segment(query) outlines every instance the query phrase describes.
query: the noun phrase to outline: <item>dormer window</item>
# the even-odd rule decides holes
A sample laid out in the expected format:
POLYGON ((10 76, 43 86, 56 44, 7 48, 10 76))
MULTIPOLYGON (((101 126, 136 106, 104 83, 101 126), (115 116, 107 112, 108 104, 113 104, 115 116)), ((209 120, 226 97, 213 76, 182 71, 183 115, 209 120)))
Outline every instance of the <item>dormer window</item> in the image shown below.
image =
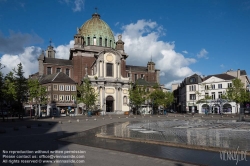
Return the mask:
POLYGON ((192 78, 190 78, 189 82, 192 83, 196 82, 196 80, 193 76, 192 78))

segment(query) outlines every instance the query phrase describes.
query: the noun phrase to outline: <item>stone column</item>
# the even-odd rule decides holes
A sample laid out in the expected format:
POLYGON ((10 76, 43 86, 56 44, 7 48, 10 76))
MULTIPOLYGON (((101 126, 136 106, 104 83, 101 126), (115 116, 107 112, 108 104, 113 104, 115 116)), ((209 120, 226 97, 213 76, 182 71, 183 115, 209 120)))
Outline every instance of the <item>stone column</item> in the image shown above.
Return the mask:
POLYGON ((117 64, 117 78, 120 78, 120 71, 119 67, 120 65, 118 61, 117 64))
POLYGON ((105 87, 102 87, 102 101, 103 99, 102 103, 103 107, 103 110, 106 114, 106 104, 105 91, 105 87), (105 101, 105 105, 104 103, 105 101))
POLYGON ((97 61, 97 77, 101 76, 100 75, 99 71, 100 69, 100 65, 99 67, 100 63, 101 62, 97 61))
POLYGON ((98 68, 99 75, 100 77, 104 76, 102 74, 102 61, 100 59, 99 64, 99 70, 98 68))
POLYGON ((115 110, 118 110, 118 101, 119 103, 118 95, 118 87, 115 87, 116 96, 115 100, 116 106, 115 105, 115 110))
POLYGON ((116 62, 116 78, 118 78, 118 62, 116 62))
POLYGON ((102 61, 102 69, 101 67, 102 71, 102 76, 105 77, 104 72, 105 65, 104 67, 104 61, 102 61))

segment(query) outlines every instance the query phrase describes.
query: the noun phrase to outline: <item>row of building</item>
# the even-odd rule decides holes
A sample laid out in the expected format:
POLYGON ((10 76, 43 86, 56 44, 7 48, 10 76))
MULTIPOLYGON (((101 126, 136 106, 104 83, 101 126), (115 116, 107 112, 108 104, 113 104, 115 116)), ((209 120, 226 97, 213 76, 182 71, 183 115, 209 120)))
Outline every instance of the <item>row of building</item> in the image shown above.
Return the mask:
MULTIPOLYGON (((77 103, 76 98, 77 90, 76 86, 81 84, 84 78, 88 77, 98 96, 95 109, 101 110, 107 113, 123 114, 124 112, 132 110, 129 100, 129 89, 132 82, 144 86, 152 87, 156 84, 160 84, 159 76, 160 70, 155 68, 155 63, 151 60, 144 66, 134 66, 126 64, 126 60, 129 58, 124 49, 124 43, 120 34, 116 42, 111 29, 106 22, 103 21, 98 13, 94 13, 91 18, 84 23, 80 28, 77 28, 77 32, 74 36, 74 47, 69 50, 69 59, 60 59, 56 58, 56 53, 51 43, 45 52, 42 52, 38 59, 39 64, 38 68, 38 72, 29 77, 38 79, 41 84, 46 87, 48 95, 48 103, 41 108, 44 115, 56 115, 70 111, 76 114, 83 114, 85 107, 84 103, 77 103)), ((250 83, 245 70, 239 70, 237 71, 231 71, 221 74, 212 75, 205 77, 195 74, 184 79, 182 83, 172 85, 172 89, 175 96, 175 100, 173 106, 174 110, 180 112, 191 112, 204 113, 206 109, 212 113, 227 112, 234 113, 237 111, 235 102, 226 101, 221 99, 221 95, 225 93, 226 89, 232 85, 232 80, 240 77, 245 87, 250 83), (212 99, 201 102, 205 95, 211 96, 212 99)), ((152 104, 146 100, 142 107, 143 113, 149 113, 152 109, 152 104)), ((26 108, 31 110, 34 102, 30 102, 26 108)), ((167 89, 161 86, 163 90, 167 91, 167 89)))
POLYGON ((218 114, 221 113, 239 113, 240 108, 244 107, 246 109, 246 113, 249 113, 249 103, 245 103, 245 105, 237 105, 234 101, 230 101, 222 99, 222 95, 224 95, 229 87, 232 87, 232 81, 237 78, 240 79, 244 86, 244 88, 249 89, 249 79, 245 70, 235 70, 237 71, 230 70, 224 73, 205 76, 201 76, 196 74, 191 75, 183 80, 182 83, 172 84, 172 88, 175 98, 174 104, 173 105, 174 109, 178 112, 187 113, 195 112, 196 113, 205 113, 205 112, 218 114), (210 99, 206 99, 206 95, 210 97, 210 99))
MULTIPOLYGON (((129 93, 130 83, 133 83, 140 79, 145 85, 159 84, 159 70, 155 68, 155 63, 151 60, 144 66, 139 66, 127 65, 126 61, 129 56, 126 53, 124 49, 124 43, 120 34, 118 38, 117 42, 110 28, 107 23, 100 19, 100 15, 98 13, 94 13, 91 18, 84 23, 80 28, 77 28, 77 32, 74 36, 74 47, 69 50, 69 59, 60 59, 56 58, 56 53, 52 45, 50 44, 45 52, 43 51, 38 59, 39 65, 38 73, 32 74, 29 78, 35 78, 39 80, 42 85, 46 87, 48 94, 48 104, 41 107, 41 109, 44 115, 57 115, 63 112, 72 110, 76 114, 82 114, 85 109, 84 103, 77 103, 74 97, 76 94, 76 85, 80 85, 85 77, 88 77, 98 96, 95 109, 101 110, 107 113, 123 114, 126 111, 130 111, 129 93)), ((27 110, 32 108, 33 102, 32 102, 27 106, 27 110)), ((147 110, 150 109, 148 104, 147 110)))

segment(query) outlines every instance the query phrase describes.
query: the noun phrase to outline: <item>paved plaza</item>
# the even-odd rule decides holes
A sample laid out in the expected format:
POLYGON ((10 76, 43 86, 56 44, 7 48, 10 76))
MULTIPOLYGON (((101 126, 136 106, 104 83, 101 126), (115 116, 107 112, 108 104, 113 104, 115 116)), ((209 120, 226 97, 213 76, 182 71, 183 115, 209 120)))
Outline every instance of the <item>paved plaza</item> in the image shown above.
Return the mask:
MULTIPOLYGON (((242 145, 238 145, 238 141, 234 140, 231 144, 214 143, 220 145, 232 145, 244 147, 244 144, 249 152, 248 136, 249 130, 249 122, 236 122, 237 117, 228 116, 222 117, 214 115, 206 117, 201 115, 194 115, 196 116, 187 115, 169 114, 169 116, 127 116, 121 115, 85 117, 87 116, 65 117, 59 117, 34 120, 27 119, 4 122, 0 121, 0 138, 1 156, 9 154, 12 151, 30 151, 34 152, 39 150, 43 155, 47 151, 69 152, 74 153, 78 152, 82 154, 81 164, 75 163, 42 163, 36 165, 89 165, 93 166, 98 165, 131 165, 169 165, 175 166, 198 165, 235 165, 237 161, 223 161, 220 157, 220 152, 207 151, 196 149, 183 148, 150 143, 146 141, 137 141, 109 139, 96 137, 96 134, 101 134, 105 133, 117 137, 143 139, 147 137, 152 140, 169 142, 178 141, 174 143, 188 142, 188 138, 191 144, 196 142, 205 143, 194 139, 198 135, 204 135, 199 139, 209 136, 209 132, 203 132, 208 130, 219 129, 224 132, 219 132, 221 136, 230 129, 235 130, 235 132, 246 133, 239 135, 240 134, 233 135, 241 138, 242 145), (187 137, 187 130, 191 130, 190 134, 190 138, 187 137), (202 133, 194 133, 199 130, 202 133), (168 127, 172 131, 166 130, 168 127)), ((237 165, 249 165, 249 161, 238 161, 237 165)), ((212 143, 214 139, 220 140, 218 136, 211 139, 207 142, 212 143)), ((1 165, 10 165, 9 164, 1 162, 1 165)), ((248 155, 246 160, 250 160, 248 155)), ((2 160, 7 161, 7 160, 2 157, 2 160)), ((26 152, 22 154, 27 154, 30 152, 26 152)), ((74 156, 68 159, 74 159, 74 156)), ((49 161, 56 160, 52 158, 49 161)), ((27 165, 35 165, 33 164, 24 164, 27 165)))

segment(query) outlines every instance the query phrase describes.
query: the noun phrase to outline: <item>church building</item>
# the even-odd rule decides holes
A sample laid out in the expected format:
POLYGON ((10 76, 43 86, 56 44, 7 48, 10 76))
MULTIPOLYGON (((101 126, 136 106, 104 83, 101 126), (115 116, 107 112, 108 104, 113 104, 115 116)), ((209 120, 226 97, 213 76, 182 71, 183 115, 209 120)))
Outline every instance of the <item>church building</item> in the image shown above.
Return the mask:
MULTIPOLYGON (((65 83, 70 79, 71 87, 74 81, 77 84, 81 84, 85 77, 89 78, 98 95, 98 100, 96 104, 99 109, 109 113, 123 113, 130 110, 129 101, 129 93, 130 83, 142 78, 149 83, 159 83, 159 70, 155 68, 155 64, 152 60, 143 66, 137 66, 127 65, 125 61, 129 58, 124 49, 124 43, 121 35, 118 36, 118 40, 116 42, 112 31, 106 22, 103 21, 98 13, 94 13, 91 19, 87 20, 80 28, 77 28, 77 32, 74 36, 74 47, 70 49, 69 60, 56 58, 56 53, 52 45, 48 46, 47 50, 40 55, 38 59, 39 63, 39 70, 38 75, 44 78, 57 73, 64 73, 64 77, 69 77, 65 83)), ((51 102, 47 105, 51 105, 52 101, 59 101, 63 102, 62 98, 54 98, 54 94, 50 93, 51 102)), ((76 110, 76 114, 80 114, 82 109, 84 109, 84 104, 77 102, 79 109, 76 110)), ((52 107, 60 107, 59 104, 56 104, 52 107)), ((78 107, 74 104, 69 105, 72 107, 78 107)), ((53 84, 52 82, 50 90, 53 90, 53 84)))

